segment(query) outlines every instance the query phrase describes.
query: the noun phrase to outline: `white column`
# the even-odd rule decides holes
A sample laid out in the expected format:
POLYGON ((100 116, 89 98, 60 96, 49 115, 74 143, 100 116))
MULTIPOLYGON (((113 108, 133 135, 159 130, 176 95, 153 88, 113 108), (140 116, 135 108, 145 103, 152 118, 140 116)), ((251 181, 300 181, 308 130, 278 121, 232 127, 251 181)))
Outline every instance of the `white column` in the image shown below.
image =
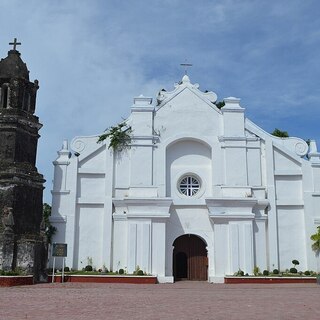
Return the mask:
POLYGON ((222 145, 225 149, 224 155, 225 157, 225 184, 230 185, 246 186, 248 182, 247 179, 247 159, 246 138, 244 134, 244 109, 239 105, 240 99, 231 97, 224 99, 225 105, 221 110, 223 114, 223 136, 219 138, 222 145))
POLYGON ((266 153, 265 151, 266 161, 266 181, 268 198, 270 205, 268 213, 268 237, 269 259, 269 268, 273 270, 274 269, 279 269, 279 253, 278 240, 279 242, 278 229, 277 213, 276 202, 275 187, 274 174, 274 153, 272 140, 267 139, 265 143, 266 153))
POLYGON ((243 250, 244 252, 242 264, 243 266, 243 270, 245 273, 252 274, 254 266, 253 257, 253 234, 252 221, 248 222, 243 223, 243 236, 244 240, 243 245, 243 250))
POLYGON ((238 225, 234 223, 230 223, 229 226, 230 249, 230 269, 232 275, 240 269, 239 252, 239 230, 238 225))
POLYGON ((130 185, 133 186, 151 186, 153 181, 153 118, 154 108, 151 104, 153 99, 142 96, 134 98, 134 104, 131 108, 131 124, 132 134, 131 157, 131 162, 130 185))
POLYGON ((135 223, 130 222, 128 226, 128 271, 129 273, 133 273, 133 271, 135 271, 137 264, 137 224, 135 223))
POLYGON ((102 251, 101 258, 102 256, 102 261, 110 271, 112 267, 112 263, 111 259, 112 255, 112 233, 113 221, 112 217, 113 203, 112 204, 114 173, 114 153, 107 148, 105 148, 106 157, 105 166, 105 192, 104 209, 103 222, 102 220, 103 225, 102 240, 102 251))
POLYGON ((165 250, 166 238, 166 227, 165 222, 159 221, 154 221, 152 224, 152 274, 154 274, 158 276, 158 278, 165 278, 165 268, 166 254, 165 250))

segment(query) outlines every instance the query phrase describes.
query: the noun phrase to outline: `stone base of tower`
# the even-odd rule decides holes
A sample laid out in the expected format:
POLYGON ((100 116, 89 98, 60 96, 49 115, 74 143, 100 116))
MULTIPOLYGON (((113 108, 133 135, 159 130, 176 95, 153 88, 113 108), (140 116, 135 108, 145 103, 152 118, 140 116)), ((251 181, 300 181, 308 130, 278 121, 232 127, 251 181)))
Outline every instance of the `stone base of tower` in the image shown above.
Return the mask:
POLYGON ((19 237, 12 234, 0 234, 0 269, 7 271, 18 271, 25 274, 33 274, 35 282, 46 282, 47 278, 46 272, 47 252, 47 245, 42 236, 33 235, 29 235, 25 237, 19 237))
POLYGON ((0 270, 9 271, 18 271, 25 274, 33 274, 35 282, 46 281, 47 245, 46 240, 46 236, 42 234, 40 227, 43 209, 42 206, 43 176, 34 171, 26 172, 12 173, 10 169, 6 171, 10 173, 0 172, 0 219, 0 258, 0 270), (7 231, 3 222, 5 206, 12 208, 13 218, 13 224, 7 231))

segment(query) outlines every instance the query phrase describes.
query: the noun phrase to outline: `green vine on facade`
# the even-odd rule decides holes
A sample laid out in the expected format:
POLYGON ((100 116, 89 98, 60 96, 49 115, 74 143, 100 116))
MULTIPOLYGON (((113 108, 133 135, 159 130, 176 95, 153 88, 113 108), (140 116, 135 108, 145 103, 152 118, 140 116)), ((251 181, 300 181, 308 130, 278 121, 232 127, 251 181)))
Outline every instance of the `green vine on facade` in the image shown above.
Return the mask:
POLYGON ((310 239, 313 241, 312 248, 313 252, 314 250, 316 254, 319 255, 320 251, 320 226, 317 227, 317 232, 315 234, 311 235, 310 239))
POLYGON ((97 143, 101 143, 102 142, 108 138, 110 138, 110 143, 109 141, 108 149, 112 148, 113 150, 117 151, 121 151, 125 149, 130 148, 131 140, 131 136, 132 130, 130 126, 127 126, 126 122, 122 122, 115 126, 113 126, 107 129, 103 134, 99 136, 97 143))
POLYGON ((50 221, 51 211, 51 207, 49 204, 45 203, 43 205, 43 220, 45 229, 45 233, 47 238, 48 243, 51 243, 52 237, 56 232, 56 227, 52 226, 50 221))

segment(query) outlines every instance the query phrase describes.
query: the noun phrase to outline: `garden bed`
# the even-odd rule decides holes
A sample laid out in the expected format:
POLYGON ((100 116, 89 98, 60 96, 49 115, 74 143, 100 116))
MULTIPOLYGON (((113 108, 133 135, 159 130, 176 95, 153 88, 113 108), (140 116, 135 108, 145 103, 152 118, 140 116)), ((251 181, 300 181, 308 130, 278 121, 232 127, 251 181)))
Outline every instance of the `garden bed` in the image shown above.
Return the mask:
MULTIPOLYGON (((68 282, 97 283, 120 283, 143 284, 157 284, 157 276, 146 276, 124 275, 74 275, 64 274, 64 282, 68 282)), ((59 274, 54 276, 54 282, 62 283, 62 276, 63 275, 59 274)), ((52 282, 52 275, 48 275, 48 282, 52 282)))
POLYGON ((224 280, 226 284, 255 283, 265 284, 282 283, 317 283, 317 278, 315 277, 297 277, 289 276, 291 277, 282 276, 278 276, 274 277, 270 276, 266 277, 252 276, 242 276, 244 277, 236 276, 226 276, 224 280))
POLYGON ((5 275, 1 275, 0 278, 0 286, 8 287, 12 286, 31 285, 34 283, 33 276, 34 275, 29 275, 25 276, 19 275, 9 276, 5 275))

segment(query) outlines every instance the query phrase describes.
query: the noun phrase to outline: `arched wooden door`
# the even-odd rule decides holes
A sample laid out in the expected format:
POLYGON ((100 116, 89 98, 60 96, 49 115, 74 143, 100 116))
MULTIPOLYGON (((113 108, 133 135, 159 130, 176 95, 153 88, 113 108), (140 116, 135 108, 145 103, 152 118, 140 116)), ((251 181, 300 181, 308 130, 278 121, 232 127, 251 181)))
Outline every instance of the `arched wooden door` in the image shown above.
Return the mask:
POLYGON ((174 247, 173 254, 173 273, 175 281, 184 279, 189 280, 195 280, 204 281, 208 279, 208 265, 206 245, 204 241, 197 236, 189 234, 178 237, 173 243, 174 247))

